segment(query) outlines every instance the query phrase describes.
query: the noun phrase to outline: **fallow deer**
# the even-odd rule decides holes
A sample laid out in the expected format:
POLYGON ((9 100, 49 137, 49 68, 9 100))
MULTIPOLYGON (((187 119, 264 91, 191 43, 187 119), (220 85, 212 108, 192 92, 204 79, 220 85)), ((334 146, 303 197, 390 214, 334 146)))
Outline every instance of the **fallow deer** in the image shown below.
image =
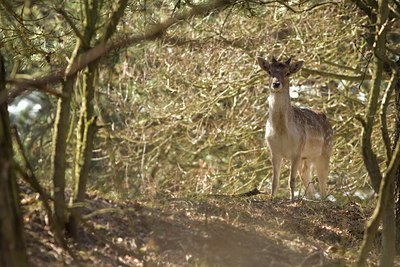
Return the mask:
POLYGON ((273 57, 271 62, 270 62, 258 56, 258 63, 263 70, 267 72, 270 78, 269 112, 265 135, 266 141, 270 149, 272 156, 273 178, 272 183, 271 198, 273 198, 279 185, 279 178, 282 158, 285 158, 291 161, 289 183, 291 200, 294 200, 295 182, 295 178, 298 171, 304 183, 308 197, 315 197, 315 190, 311 178, 311 166, 315 167, 317 173, 320 191, 321 199, 325 198, 327 191, 327 180, 329 169, 329 162, 333 144, 333 130, 325 114, 313 111, 309 109, 292 106, 289 93, 289 77, 293 74, 300 70, 303 65, 304 61, 299 61, 291 63, 291 58, 284 62, 279 62, 273 57))

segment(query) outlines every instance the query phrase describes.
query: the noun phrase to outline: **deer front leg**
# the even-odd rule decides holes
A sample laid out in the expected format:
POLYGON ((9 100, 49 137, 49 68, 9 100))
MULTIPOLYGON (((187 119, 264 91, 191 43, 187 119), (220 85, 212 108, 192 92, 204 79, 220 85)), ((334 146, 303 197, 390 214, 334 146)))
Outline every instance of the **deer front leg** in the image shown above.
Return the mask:
POLYGON ((272 200, 279 186, 279 180, 281 165, 282 157, 279 155, 272 155, 272 159, 273 175, 271 193, 271 198, 272 200))
POLYGON ((300 161, 301 163, 300 157, 296 157, 291 160, 291 167, 289 181, 290 192, 291 200, 294 200, 295 198, 294 194, 295 186, 295 180, 299 167, 300 161))

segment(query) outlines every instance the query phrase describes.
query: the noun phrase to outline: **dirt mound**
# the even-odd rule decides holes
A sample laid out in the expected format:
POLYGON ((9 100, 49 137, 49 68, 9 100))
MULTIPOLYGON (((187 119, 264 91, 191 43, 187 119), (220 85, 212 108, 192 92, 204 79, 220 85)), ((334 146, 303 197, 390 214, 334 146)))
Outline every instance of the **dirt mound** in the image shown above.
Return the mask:
POLYGON ((161 199, 148 201, 117 203, 91 196, 87 202, 86 215, 79 244, 69 244, 75 259, 68 255, 55 245, 45 220, 45 216, 39 209, 27 212, 25 218, 29 251, 33 263, 38 266, 52 266, 64 263, 70 266, 82 265, 87 266, 307 266, 336 266, 347 265, 353 260, 362 236, 364 224, 369 215, 369 211, 364 211, 358 205, 349 203, 342 206, 331 202, 287 201, 271 201, 256 197, 249 198, 221 197, 204 197, 173 199, 161 199))

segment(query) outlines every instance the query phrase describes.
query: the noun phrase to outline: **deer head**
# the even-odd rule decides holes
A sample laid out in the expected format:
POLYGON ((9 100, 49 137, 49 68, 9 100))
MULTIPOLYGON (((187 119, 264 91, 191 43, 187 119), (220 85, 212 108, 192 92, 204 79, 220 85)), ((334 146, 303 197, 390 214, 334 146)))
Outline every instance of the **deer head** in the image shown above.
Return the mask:
POLYGON ((283 91, 287 91, 288 93, 289 87, 289 77, 293 74, 300 70, 303 65, 304 61, 297 61, 291 64, 291 57, 284 62, 279 62, 273 57, 271 62, 268 61, 258 56, 258 63, 263 70, 267 72, 270 77, 270 90, 275 93, 283 91))

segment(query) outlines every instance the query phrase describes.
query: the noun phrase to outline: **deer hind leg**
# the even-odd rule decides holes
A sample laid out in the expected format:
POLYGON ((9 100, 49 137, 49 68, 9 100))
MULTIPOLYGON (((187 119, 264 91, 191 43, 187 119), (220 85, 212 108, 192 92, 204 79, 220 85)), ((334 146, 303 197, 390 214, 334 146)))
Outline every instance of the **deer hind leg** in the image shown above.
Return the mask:
POLYGON ((327 184, 329 169, 329 157, 323 156, 322 156, 315 162, 315 166, 318 178, 320 191, 321 197, 321 199, 324 199, 327 195, 327 184))
POLYGON ((315 197, 315 189, 311 179, 311 162, 308 160, 303 160, 302 167, 300 173, 303 183, 305 187, 305 192, 308 198, 313 198, 315 197))
POLYGON ((291 200, 293 200, 295 199, 294 195, 295 185, 295 180, 299 167, 301 160, 299 157, 296 157, 292 159, 291 163, 291 167, 289 181, 290 192, 291 200))
POLYGON ((271 193, 271 199, 273 198, 279 186, 279 178, 280 174, 282 157, 279 155, 274 155, 273 154, 272 159, 273 175, 271 193))

